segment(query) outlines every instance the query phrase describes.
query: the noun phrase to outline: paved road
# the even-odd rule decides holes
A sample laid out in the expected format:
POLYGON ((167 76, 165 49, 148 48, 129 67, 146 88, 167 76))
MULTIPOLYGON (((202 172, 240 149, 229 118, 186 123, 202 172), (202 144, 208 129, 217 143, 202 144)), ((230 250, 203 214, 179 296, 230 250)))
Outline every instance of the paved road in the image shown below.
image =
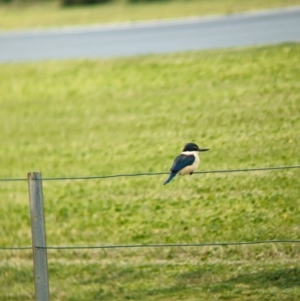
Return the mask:
POLYGON ((293 41, 300 42, 300 7, 278 10, 273 10, 216 17, 192 18, 188 19, 116 25, 77 27, 73 27, 61 29, 55 29, 12 32, 0 32, 0 62, 33 61, 47 59, 94 58, 129 56, 156 53, 164 53, 191 50, 270 44, 293 41))

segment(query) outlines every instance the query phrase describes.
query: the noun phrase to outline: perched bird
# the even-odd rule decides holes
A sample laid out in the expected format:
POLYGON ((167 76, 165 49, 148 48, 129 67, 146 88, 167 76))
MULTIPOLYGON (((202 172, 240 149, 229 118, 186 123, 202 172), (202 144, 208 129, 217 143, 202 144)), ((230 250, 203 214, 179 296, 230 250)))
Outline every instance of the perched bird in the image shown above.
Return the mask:
POLYGON ((180 155, 176 157, 172 166, 170 170, 170 174, 168 179, 164 182, 164 185, 168 184, 177 174, 180 175, 184 175, 188 174, 192 175, 195 170, 198 166, 200 162, 200 158, 199 157, 198 152, 207 151, 210 149, 206 148, 199 148, 197 144, 193 143, 188 143, 184 146, 183 150, 180 155))

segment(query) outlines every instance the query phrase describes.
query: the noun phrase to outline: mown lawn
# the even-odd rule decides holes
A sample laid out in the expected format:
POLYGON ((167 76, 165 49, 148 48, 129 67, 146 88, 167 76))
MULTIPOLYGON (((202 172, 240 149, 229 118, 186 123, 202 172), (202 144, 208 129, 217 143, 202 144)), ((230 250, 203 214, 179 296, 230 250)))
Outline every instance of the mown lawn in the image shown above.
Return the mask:
POLYGON ((0 5, 0 30, 28 28, 91 24, 125 22, 131 22, 143 20, 163 19, 196 16, 222 14, 227 14, 246 11, 253 11, 261 9, 295 6, 300 6, 300 0, 264 0, 266 1, 254 0, 249 1, 245 0, 191 0, 187 1, 183 0, 175 0, 173 1, 153 1, 136 4, 127 4, 123 1, 115 1, 110 4, 63 8, 58 1, 35 2, 25 5, 15 1, 13 4, 4 4, 0 5))
MULTIPOLYGON (((286 44, 278 46, 232 50, 194 52, 121 59, 5 64, 0 65, 0 119, 1 125, 0 178, 25 178, 28 171, 42 171, 44 177, 107 175, 111 174, 167 171, 175 156, 186 142, 193 141, 212 150, 203 154, 200 170, 228 169, 299 164, 300 122, 300 99, 299 44, 286 44)), ((95 246, 113 244, 184 243, 288 239, 299 239, 300 199, 299 170, 287 170, 240 173, 195 175, 176 179, 166 186, 162 185, 166 175, 143 177, 55 181, 44 181, 44 188, 47 241, 49 246, 95 246)), ((92 250, 48 250, 51 298, 58 300, 298 300, 300 292, 299 244, 288 243, 250 246, 156 248, 92 250)), ((0 247, 31 246, 27 186, 25 182, 0 182, 1 206, 0 216, 2 233, 0 240, 0 247)), ((31 253, 27 250, 0 250, 0 300, 34 300, 31 253)))

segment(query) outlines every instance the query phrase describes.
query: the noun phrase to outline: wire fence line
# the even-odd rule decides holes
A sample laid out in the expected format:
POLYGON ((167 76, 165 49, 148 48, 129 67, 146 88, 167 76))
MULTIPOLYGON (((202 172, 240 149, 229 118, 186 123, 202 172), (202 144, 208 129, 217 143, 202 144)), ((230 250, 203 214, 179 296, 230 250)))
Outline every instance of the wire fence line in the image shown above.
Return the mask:
POLYGON ((246 245, 264 244, 277 243, 300 243, 300 240, 266 240, 264 241, 260 241, 238 242, 226 242, 204 243, 200 243, 182 244, 176 243, 178 244, 139 244, 119 245, 115 245, 93 246, 56 246, 38 247, 36 248, 53 249, 108 249, 131 248, 149 248, 172 247, 196 247, 219 246, 223 246, 246 245))
MULTIPOLYGON (((269 240, 261 241, 239 242, 227 242, 205 243, 179 244, 141 244, 119 245, 90 246, 50 246, 44 247, 47 249, 103 249, 126 248, 134 248, 157 247, 188 247, 219 246, 242 245, 266 244, 271 243, 300 243, 300 240, 294 240, 288 239, 286 240, 269 240)), ((129 177, 144 176, 148 176, 165 175, 170 173, 168 172, 146 172, 142 173, 122 174, 109 175, 91 176, 67 177, 51 177, 39 179, 34 179, 37 181, 41 180, 44 181, 74 180, 104 179, 106 178, 129 177)), ((282 166, 266 167, 248 168, 238 169, 216 170, 200 171, 194 173, 196 174, 226 173, 244 172, 263 171, 277 170, 290 169, 300 169, 300 165, 295 165, 291 166, 282 166)), ((0 178, 0 182, 21 181, 28 181, 28 178, 0 178)), ((28 250, 33 248, 31 247, 1 247, 0 245, 0 250, 28 250)), ((43 248, 38 246, 35 248, 43 248)))
MULTIPOLYGON (((300 240, 287 239, 285 240, 263 240, 259 241, 239 242, 222 242, 202 243, 180 244, 177 243, 173 244, 140 244, 118 245, 89 246, 50 246, 42 247, 36 246, 37 249, 106 249, 129 248, 136 248, 179 247, 194 247, 217 246, 251 245, 263 244, 282 243, 300 243, 300 240)), ((110 175, 94 176, 66 177, 59 177, 36 179, 37 180, 49 181, 62 180, 77 180, 100 179, 122 177, 149 176, 163 175, 170 174, 167 172, 153 172, 151 173, 145 172, 143 173, 121 174, 110 175)), ((194 173, 197 174, 224 173, 246 172, 261 171, 279 170, 288 169, 299 169, 300 165, 295 165, 293 166, 286 166, 264 167, 251 168, 220 170, 199 171, 194 173)), ((1 247, 0 245, 0 250, 29 250, 33 247, 1 247)), ((4 182, 13 181, 28 181, 28 178, 0 178, 0 181, 4 182)))
MULTIPOLYGON (((22 178, 1 178, 0 182, 17 181, 27 181, 29 196, 32 239, 32 246, 8 247, 0 247, 0 251, 8 251, 31 250, 33 259, 34 283, 36 300, 43 301, 48 301, 50 296, 48 269, 47 250, 74 250, 109 249, 150 248, 199 247, 223 247, 234 246, 267 244, 290 243, 300 243, 300 240, 296 239, 267 240, 251 241, 221 242, 185 243, 179 243, 137 244, 86 246, 46 246, 46 238, 44 214, 43 189, 43 181, 76 180, 101 179, 122 177, 145 176, 164 175, 169 173, 165 172, 140 173, 124 174, 107 175, 99 176, 42 178, 41 172, 30 172, 26 179, 22 178)), ((300 169, 299 165, 295 166, 281 166, 267 167, 221 170, 213 170, 196 172, 197 174, 220 173, 245 172, 274 170, 293 169, 300 169)))
MULTIPOLYGON (((104 249, 139 248, 149 248, 172 247, 197 247, 222 246, 227 247, 225 246, 248 245, 268 244, 289 243, 300 243, 300 240, 286 239, 284 240, 262 240, 258 241, 230 242, 222 242, 200 243, 190 243, 182 244, 178 243, 172 244, 138 244, 118 245, 114 245, 92 246, 45 246, 47 247, 36 246, 37 249, 45 249, 49 250, 51 249, 60 250, 64 250, 71 249, 69 250, 80 249, 104 249)), ((27 250, 32 249, 32 247, 0 247, 0 250, 27 250)))
POLYGON ((32 247, 26 246, 24 247, 0 247, 0 250, 32 250, 32 247))
MULTIPOLYGON (((81 180, 104 179, 108 178, 127 177, 150 176, 167 175, 170 173, 168 172, 143 172, 141 173, 129 173, 109 175, 88 176, 60 177, 47 177, 40 179, 43 181, 52 181, 73 180, 81 180)), ((199 171, 193 173, 195 174, 201 174, 224 173, 230 173, 243 172, 266 171, 274 170, 293 169, 300 169, 300 165, 296 165, 292 166, 285 166, 263 167, 251 168, 233 169, 217 170, 199 171)), ((29 180, 26 178, 0 178, 0 182, 26 181, 29 180)))

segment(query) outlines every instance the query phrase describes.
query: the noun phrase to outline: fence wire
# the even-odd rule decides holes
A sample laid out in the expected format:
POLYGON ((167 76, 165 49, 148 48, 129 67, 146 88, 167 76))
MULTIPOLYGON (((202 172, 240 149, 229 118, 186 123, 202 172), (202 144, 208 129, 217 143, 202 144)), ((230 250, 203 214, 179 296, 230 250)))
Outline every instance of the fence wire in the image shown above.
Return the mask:
MULTIPOLYGON (((132 248, 150 248, 173 247, 209 247, 213 246, 218 247, 234 246, 239 245, 250 245, 267 244, 290 243, 300 243, 300 240, 285 239, 287 240, 268 240, 237 242, 222 242, 202 243, 178 244, 180 243, 170 244, 138 244, 118 245, 114 245, 92 246, 48 246, 44 247, 40 246, 36 246, 37 249, 57 250, 61 250, 88 249, 109 249, 132 248)), ((32 247, 0 247, 0 250, 25 250, 32 249, 32 247)))
MULTIPOLYGON (((36 248, 41 249, 87 249, 106 249, 129 248, 148 248, 171 247, 192 247, 223 246, 245 245, 249 245, 283 243, 300 243, 300 240, 285 239, 287 240, 263 240, 259 241, 239 242, 222 242, 202 243, 180 244, 140 244, 118 245, 89 246, 50 246, 44 247, 36 246, 36 248)), ((43 181, 76 180, 104 179, 108 178, 127 177, 147 176, 151 176, 164 175, 169 174, 169 172, 142 172, 144 173, 119 174, 111 175, 89 176, 67 177, 48 177, 40 179, 43 181)), ((289 169, 299 169, 300 165, 296 165, 292 166, 286 166, 264 167, 251 168, 235 169, 219 170, 199 171, 193 174, 226 173, 247 172, 262 171, 278 170, 289 169)), ((27 181, 27 178, 0 178, 0 182, 27 181)), ((26 247, 0 247, 0 250, 28 250, 33 248, 25 246, 26 247)))
MULTIPOLYGON (((43 181, 52 181, 73 180, 81 180, 104 179, 108 178, 127 177, 150 176, 167 175, 170 173, 168 172, 143 172, 141 173, 131 173, 108 175, 89 176, 59 177, 47 177, 40 179, 43 181)), ((198 171, 192 174, 200 174, 223 173, 230 173, 243 172, 266 171, 272 170, 295 169, 299 169, 300 165, 296 165, 292 166, 286 166, 264 167, 251 168, 235 169, 218 170, 198 171)), ((0 178, 0 182, 26 181, 27 181, 27 178, 0 178)))
POLYGON ((131 248, 149 248, 172 247, 198 247, 219 246, 223 246, 246 245, 264 244, 277 243, 300 243, 300 240, 266 240, 264 241, 260 241, 238 242, 226 242, 206 243, 202 243, 180 244, 139 244, 119 245, 115 245, 93 246, 56 246, 38 247, 36 248, 47 249, 108 249, 131 248))
POLYGON ((0 247, 0 250, 28 250, 32 249, 32 247, 28 247, 26 246, 24 247, 0 247))

